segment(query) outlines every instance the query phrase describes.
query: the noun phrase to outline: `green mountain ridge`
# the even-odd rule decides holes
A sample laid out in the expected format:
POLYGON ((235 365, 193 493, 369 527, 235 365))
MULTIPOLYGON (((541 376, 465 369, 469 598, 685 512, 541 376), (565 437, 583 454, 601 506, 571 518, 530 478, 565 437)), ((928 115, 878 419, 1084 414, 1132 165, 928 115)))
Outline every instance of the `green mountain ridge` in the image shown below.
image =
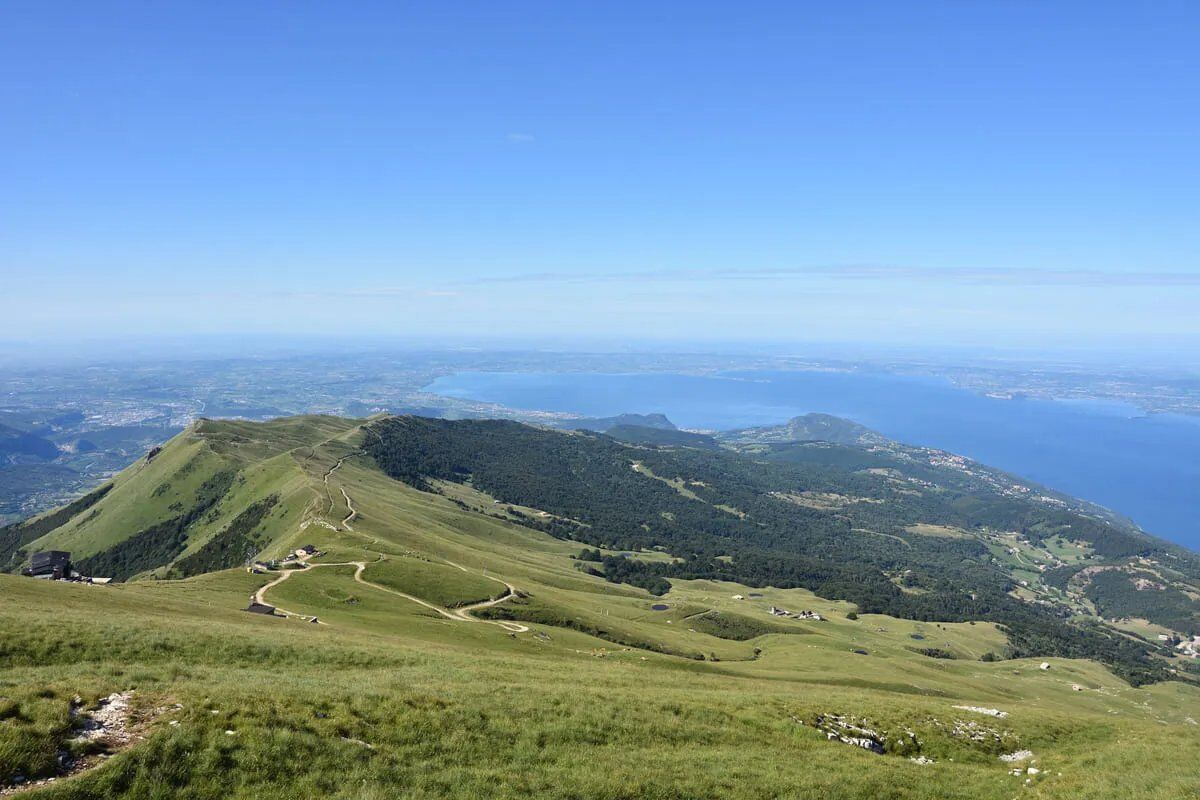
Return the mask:
POLYGON ((693 447, 707 449, 716 449, 720 446, 714 438, 706 434, 670 429, 653 428, 634 425, 615 425, 605 431, 606 435, 628 444, 658 446, 693 447))
POLYGON ((1200 698, 1190 665, 1157 636, 1185 634, 1194 621, 1195 556, 1116 522, 1085 515, 924 451, 812 441, 703 446, 622 441, 610 435, 506 422, 397 417, 352 420, 310 415, 261 423, 202 420, 72 505, 0 530, 1 560, 15 570, 37 549, 67 549, 79 566, 107 569, 119 581, 105 588, 0 575, 0 777, 56 775, 55 749, 70 746, 69 703, 132 688, 148 738, 92 769, 43 789, 47 797, 152 797, 164 763, 181 796, 816 797, 1009 798, 1025 778, 1045 797, 1184 796, 1196 784, 1186 765, 1200 752, 1190 710, 1200 698), (245 562, 281 559, 304 544, 319 551, 279 571, 248 571, 245 562), (1039 771, 1015 778, 999 755, 1032 749, 1039 771), (288 617, 243 613, 251 595, 288 617), (840 724, 859 728, 871 748, 853 747, 840 724), (990 718, 971 708, 1002 709, 1005 719, 990 718))
POLYGON ((558 426, 572 430, 587 430, 605 433, 616 427, 632 427, 647 428, 668 431, 679 430, 664 414, 658 413, 645 414, 625 413, 610 417, 596 418, 577 418, 568 420, 558 426))
POLYGON ((329 489, 330 472, 352 458, 418 490, 439 492, 457 482, 515 509, 522 524, 564 540, 611 550, 663 552, 670 560, 605 559, 605 577, 661 594, 677 579, 702 579, 808 589, 827 599, 852 601, 863 611, 914 619, 950 621, 989 620, 1009 627, 1011 654, 1094 656, 1138 682, 1168 676, 1167 651, 1155 641, 1138 641, 1101 623, 1126 611, 1185 636, 1200 633, 1200 605, 1189 598, 1200 588, 1200 565, 1194 555, 1130 528, 1079 513, 1020 484, 997 483, 993 473, 911 455, 928 451, 810 441, 718 447, 709 436, 619 425, 606 434, 558 431, 505 421, 448 421, 414 417, 355 420, 303 416, 264 423, 202 421, 118 476, 96 502, 0 531, 0 557, 15 565, 36 550, 67 550, 84 573, 120 580, 180 577, 284 556, 314 527, 339 526, 334 510, 346 502, 329 489), (1162 581, 1163 589, 1149 595, 1126 589, 1149 574, 1162 581))
POLYGON ((718 440, 729 444, 782 443, 804 441, 824 441, 836 444, 862 445, 885 444, 891 441, 883 435, 865 426, 843 418, 823 413, 811 413, 795 417, 780 425, 764 426, 719 432, 715 435, 718 440))

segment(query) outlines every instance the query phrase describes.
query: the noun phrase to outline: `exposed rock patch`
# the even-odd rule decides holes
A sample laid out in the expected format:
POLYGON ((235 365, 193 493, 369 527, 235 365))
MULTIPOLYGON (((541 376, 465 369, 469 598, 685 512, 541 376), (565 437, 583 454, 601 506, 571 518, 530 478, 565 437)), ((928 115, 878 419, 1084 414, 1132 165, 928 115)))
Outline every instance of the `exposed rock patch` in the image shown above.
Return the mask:
POLYGON ((955 709, 970 711, 994 717, 1000 719, 1007 718, 1008 712, 993 708, 975 706, 959 705, 954 705, 955 709))
POLYGON ((877 754, 892 753, 902 755, 910 755, 919 753, 921 744, 914 731, 905 729, 897 733, 879 729, 869 720, 847 715, 823 714, 817 716, 813 724, 816 729, 824 733, 827 739, 858 747, 877 754))
POLYGON ((97 708, 89 712, 81 712, 78 701, 72 704, 71 715, 79 721, 79 732, 73 741, 80 742, 101 742, 111 746, 121 746, 127 744, 132 738, 130 727, 130 702, 132 698, 132 692, 114 693, 99 701, 97 708))
POLYGON ((71 702, 69 713, 75 729, 74 735, 67 739, 57 755, 58 769, 56 776, 29 778, 20 774, 4 777, 5 783, 0 783, 0 798, 48 785, 97 767, 116 752, 146 738, 144 731, 158 716, 171 710, 179 711, 181 706, 156 708, 146 715, 136 716, 132 704, 133 692, 112 693, 98 701, 94 708, 86 709, 81 698, 77 697, 71 702))

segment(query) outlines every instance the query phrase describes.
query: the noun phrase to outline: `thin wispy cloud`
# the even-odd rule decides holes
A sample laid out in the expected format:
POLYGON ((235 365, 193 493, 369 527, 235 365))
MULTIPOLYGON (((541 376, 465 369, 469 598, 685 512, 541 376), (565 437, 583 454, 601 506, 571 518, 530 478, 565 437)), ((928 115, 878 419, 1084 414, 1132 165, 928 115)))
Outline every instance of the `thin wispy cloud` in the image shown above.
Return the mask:
POLYGON ((531 284, 574 283, 729 282, 835 280, 861 282, 919 282, 980 285, 1109 287, 1171 286, 1200 288, 1200 272, 1177 272, 1149 271, 1143 272, 1076 269, 1065 270, 1021 268, 939 268, 871 265, 783 268, 680 270, 658 270, 598 273, 547 272, 486 277, 464 282, 464 284, 525 283, 531 284))
POLYGON ((387 297, 431 298, 454 297, 459 296, 461 291, 446 289, 432 289, 395 286, 361 286, 324 289, 317 291, 284 291, 272 292, 271 295, 278 298, 350 298, 387 297))

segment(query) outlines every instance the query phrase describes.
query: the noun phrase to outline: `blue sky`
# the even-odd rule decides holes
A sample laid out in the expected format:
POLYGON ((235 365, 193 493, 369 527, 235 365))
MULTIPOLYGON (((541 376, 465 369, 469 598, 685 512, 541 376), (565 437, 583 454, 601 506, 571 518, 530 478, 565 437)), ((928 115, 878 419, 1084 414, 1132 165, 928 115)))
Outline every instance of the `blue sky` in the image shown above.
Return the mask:
POLYGON ((209 333, 626 337, 1187 348, 1200 342, 1200 47, 1200 6, 1194 3, 1014 2, 878 3, 9 3, 0 10, 0 338, 37 341, 66 336, 153 336, 209 333))

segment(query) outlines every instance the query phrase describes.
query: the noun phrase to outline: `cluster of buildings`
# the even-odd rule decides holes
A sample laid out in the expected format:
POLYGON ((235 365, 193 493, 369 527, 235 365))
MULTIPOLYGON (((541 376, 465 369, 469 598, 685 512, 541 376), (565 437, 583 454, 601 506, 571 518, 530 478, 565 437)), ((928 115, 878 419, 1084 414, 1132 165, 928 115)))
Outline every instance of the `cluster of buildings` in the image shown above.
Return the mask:
POLYGON ((251 572, 259 574, 270 571, 275 571, 288 565, 303 561, 308 558, 323 555, 314 545, 306 544, 281 559, 268 561, 255 561, 247 568, 251 572))
MULTIPOLYGON (((826 618, 816 612, 806 610, 797 613, 793 613, 785 609, 773 605, 768 608, 768 613, 773 616, 805 620, 822 621, 826 618)), ((745 595, 737 594, 732 596, 732 600, 746 600, 745 595)), ((760 594, 751 594, 751 597, 760 597, 760 594)))
POLYGON ((1189 640, 1181 640, 1175 646, 1176 651, 1183 657, 1194 658, 1192 659, 1200 658, 1200 636, 1194 636, 1189 640))
POLYGON ((774 606, 770 606, 769 612, 772 616, 787 617, 794 619, 798 619, 818 621, 823 621, 824 617, 816 612, 806 610, 797 613, 793 613, 785 609, 774 606))

